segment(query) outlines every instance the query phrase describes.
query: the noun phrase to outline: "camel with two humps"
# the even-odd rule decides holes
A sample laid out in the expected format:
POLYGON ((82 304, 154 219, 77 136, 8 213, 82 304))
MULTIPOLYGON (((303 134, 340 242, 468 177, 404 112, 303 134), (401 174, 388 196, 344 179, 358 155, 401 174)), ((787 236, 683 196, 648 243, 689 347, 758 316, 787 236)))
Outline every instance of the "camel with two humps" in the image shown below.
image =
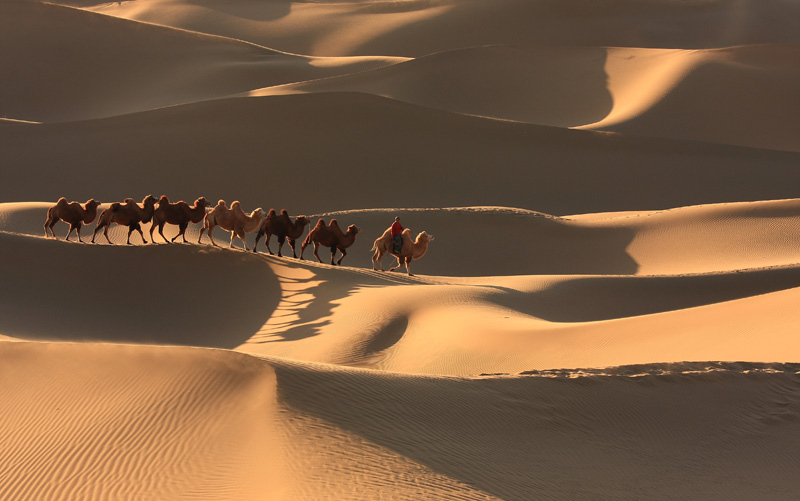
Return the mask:
POLYGON ((305 216, 297 216, 293 223, 286 210, 281 210, 280 214, 276 213, 275 209, 270 209, 259 230, 256 237, 253 252, 257 252, 258 241, 266 234, 265 245, 270 255, 273 254, 269 245, 270 239, 272 235, 276 235, 279 247, 277 253, 278 257, 282 257, 282 247, 287 238, 290 246, 292 249, 293 257, 297 258, 295 247, 296 240, 302 236, 305 230, 305 226, 311 223, 305 216))
POLYGON ((105 237, 109 244, 112 243, 108 236, 108 230, 112 222, 129 228, 126 244, 131 245, 130 238, 131 234, 134 230, 138 231, 144 243, 148 243, 141 228, 140 223, 148 223, 152 219, 157 199, 153 195, 148 195, 142 201, 141 208, 132 198, 126 198, 123 203, 115 202, 103 211, 98 219, 97 225, 93 232, 92 243, 94 243, 96 235, 102 228, 105 237))
POLYGON ((231 231, 231 238, 229 247, 233 248, 236 236, 240 238, 244 244, 245 250, 249 250, 246 241, 246 234, 256 231, 260 226, 263 219, 266 215, 262 208, 257 208, 250 214, 245 214, 240 205, 240 201, 234 201, 229 209, 223 199, 219 200, 217 205, 209 212, 205 215, 203 228, 202 228, 197 242, 200 243, 203 233, 207 231, 212 244, 216 246, 212 233, 214 228, 218 226, 227 231, 231 231))
POLYGON ((82 242, 81 235, 81 228, 83 224, 89 224, 94 221, 97 215, 97 208, 102 203, 92 198, 88 200, 82 207, 77 201, 67 202, 66 198, 62 197, 58 199, 57 203, 48 209, 47 216, 44 226, 46 237, 51 235, 57 240, 53 227, 60 219, 71 226, 70 227, 65 240, 69 241, 70 235, 76 229, 79 241, 82 242))
POLYGON ((318 248, 321 245, 331 248, 331 265, 340 264, 347 253, 346 248, 350 247, 354 242, 357 234, 362 230, 355 225, 350 225, 347 229, 346 233, 341 231, 336 219, 331 219, 330 223, 326 225, 324 219, 320 218, 315 226, 308 234, 301 247, 300 259, 303 260, 303 254, 306 247, 313 243, 314 249, 313 253, 320 263, 323 263, 318 254, 318 248), (335 257, 337 249, 341 252, 341 256, 335 263, 335 257))
POLYGON ((196 199, 193 206, 189 206, 185 201, 179 201, 175 203, 171 203, 165 194, 158 201, 157 206, 153 214, 153 222, 150 229, 151 242, 154 242, 153 233, 156 227, 158 227, 158 231, 166 243, 173 242, 179 237, 183 237, 183 242, 186 243, 185 233, 189 223, 198 223, 203 221, 209 202, 203 197, 196 199), (179 226, 179 233, 169 241, 164 235, 163 229, 166 223, 179 226))
POLYGON ((375 251, 372 258, 373 264, 373 270, 377 270, 378 264, 381 271, 385 271, 382 262, 384 255, 388 253, 397 258, 397 266, 390 268, 390 271, 394 271, 404 265, 409 276, 414 276, 410 271, 410 264, 412 260, 417 260, 424 256, 428 248, 428 243, 434 239, 424 231, 418 234, 416 240, 412 240, 411 234, 411 230, 407 228, 402 231, 402 244, 400 253, 395 253, 393 247, 393 239, 391 233, 391 228, 388 228, 381 237, 375 240, 371 251, 375 251))

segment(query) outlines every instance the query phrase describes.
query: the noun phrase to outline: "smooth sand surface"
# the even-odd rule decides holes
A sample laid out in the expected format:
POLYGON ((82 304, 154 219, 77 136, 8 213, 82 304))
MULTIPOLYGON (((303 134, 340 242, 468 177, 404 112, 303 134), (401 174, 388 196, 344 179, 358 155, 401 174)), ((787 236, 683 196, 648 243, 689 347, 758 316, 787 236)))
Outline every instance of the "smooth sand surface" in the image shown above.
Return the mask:
POLYGON ((395 499, 530 500, 797 499, 800 459, 800 194, 798 4, 779 1, 549 1, 511 0, 337 2, 140 0, 128 2, 10 0, 0 4, 0 296, 1 499, 395 499), (340 266, 330 266, 330 249, 301 248, 308 229, 292 248, 262 239, 253 253, 216 227, 217 248, 190 223, 185 244, 168 244, 144 222, 144 239, 113 223, 107 243, 92 219, 66 242, 67 223, 55 224, 56 239, 44 236, 45 217, 57 199, 102 201, 99 211, 151 194, 176 200, 240 201, 244 211, 273 208, 360 229, 340 266), (424 256, 394 273, 373 268, 371 246, 396 217, 416 235, 433 235, 424 256))

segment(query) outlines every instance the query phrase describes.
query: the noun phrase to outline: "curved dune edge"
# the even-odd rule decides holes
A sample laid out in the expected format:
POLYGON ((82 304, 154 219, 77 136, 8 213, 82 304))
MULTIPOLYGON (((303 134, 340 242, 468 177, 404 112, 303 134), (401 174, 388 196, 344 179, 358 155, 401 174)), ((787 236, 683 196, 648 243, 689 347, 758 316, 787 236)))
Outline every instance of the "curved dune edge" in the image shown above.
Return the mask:
MULTIPOLYGON (((571 367, 587 367, 700 360, 794 361, 800 348, 793 329, 800 319, 792 305, 800 292, 800 269, 796 262, 797 239, 788 235, 800 209, 797 199, 681 208, 664 212, 560 218, 518 209, 479 208, 355 211, 332 214, 343 224, 359 224, 363 231, 341 267, 197 245, 110 246, 70 243, 24 234, 37 226, 47 204, 8 204, 0 207, 0 237, 8 258, 0 264, 7 286, 3 291, 0 332, 13 339, 72 340, 219 347, 270 356, 407 373, 462 375, 571 367), (393 214, 401 214, 404 224, 437 223, 424 229, 435 236, 427 256, 412 266, 418 277, 371 270, 369 235, 378 236, 393 214), (509 235, 527 234, 530 242, 515 240, 521 263, 535 243, 551 251, 537 257, 538 272, 522 273, 512 260, 505 276, 487 273, 494 261, 508 261, 508 256, 464 254, 460 234, 482 226, 510 228, 509 235), (132 300, 142 310, 120 322, 120 315, 132 300), (427 270, 447 267, 459 273, 431 275, 427 270), (616 273, 606 268, 615 260, 629 271, 616 273), (130 294, 117 285, 135 282, 130 294), (186 308, 175 308, 173 298, 179 298, 186 308), (143 293, 144 301, 127 298, 143 293)), ((124 241, 125 233, 118 227, 112 235, 117 242, 124 241)))
POLYGON ((163 107, 221 98, 260 87, 321 78, 362 71, 407 60, 407 58, 374 56, 326 58, 288 54, 243 41, 126 20, 77 9, 32 2, 5 2, 0 5, 0 17, 17 20, 5 26, 0 35, 0 44, 15 48, 0 54, 0 63, 7 69, 0 77, 0 83, 6 90, 0 97, 0 104, 4 117, 19 121, 58 122, 81 120, 133 113, 163 107), (54 50, 50 39, 71 47, 69 52, 54 50))
POLYGON ((698 50, 604 47, 521 47, 499 46, 469 48, 430 55, 400 64, 355 74, 265 88, 249 92, 250 97, 315 92, 365 92, 409 103, 448 111, 544 125, 714 142, 761 148, 800 151, 793 125, 800 115, 794 96, 800 81, 800 70, 792 63, 800 58, 800 47, 775 44, 698 50))
POLYGON ((4 497, 111 497, 122 499, 157 497, 220 499, 277 497, 308 499, 323 489, 327 497, 457 497, 461 499, 518 499, 534 494, 541 498, 586 495, 631 499, 629 481, 646 491, 663 493, 667 485, 675 496, 756 496, 768 489, 777 500, 792 496, 798 435, 787 432, 797 418, 795 393, 799 384, 797 364, 704 363, 624 367, 596 372, 579 371, 550 374, 471 378, 421 377, 301 363, 272 358, 263 360, 227 351, 178 348, 92 344, 0 343, 1 370, 15 376, 0 388, 5 407, 0 426, 14 429, 2 449, 2 458, 27 458, 8 463, 1 491, 4 497), (738 482, 717 485, 713 479, 730 477, 738 482), (705 465, 701 470, 684 458, 691 456, 705 465), (681 399, 680 412, 673 412, 675 399, 681 399), (538 475, 527 475, 533 464, 538 475))
POLYGON ((361 93, 318 93, 301 95, 221 99, 108 118, 67 123, 31 124, 4 124, 0 148, 17 170, 0 187, 4 201, 55 200, 66 194, 71 198, 121 199, 130 196, 140 199, 157 188, 175 199, 193 199, 201 194, 210 200, 240 200, 246 208, 270 204, 298 213, 374 207, 501 206, 521 207, 557 215, 609 211, 657 209, 708 203, 791 198, 800 179, 796 166, 800 153, 771 151, 716 144, 557 128, 454 114, 361 93), (400 181, 406 189, 388 189, 400 181))
POLYGON ((225 6, 182 0, 141 0, 118 3, 73 0, 105 14, 242 39, 288 52, 326 56, 387 54, 414 57, 450 50, 483 45, 654 47, 683 49, 710 48, 768 42, 800 43, 800 37, 792 20, 798 18, 798 7, 795 3, 778 2, 765 4, 757 0, 740 2, 692 3, 656 2, 644 4, 637 0, 616 0, 597 5, 574 0, 557 3, 513 0, 486 2, 421 1, 383 2, 256 2, 240 0, 226 2, 225 6))

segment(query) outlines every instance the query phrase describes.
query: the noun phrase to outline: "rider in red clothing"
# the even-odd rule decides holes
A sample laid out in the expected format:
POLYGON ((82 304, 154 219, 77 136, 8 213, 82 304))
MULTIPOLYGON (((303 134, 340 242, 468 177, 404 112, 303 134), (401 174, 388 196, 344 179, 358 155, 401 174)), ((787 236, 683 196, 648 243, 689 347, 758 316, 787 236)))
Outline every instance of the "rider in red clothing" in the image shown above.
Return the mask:
POLYGON ((400 254, 402 247, 402 236, 403 226, 401 225, 399 216, 396 217, 394 222, 391 226, 391 233, 393 240, 393 247, 394 253, 400 254))

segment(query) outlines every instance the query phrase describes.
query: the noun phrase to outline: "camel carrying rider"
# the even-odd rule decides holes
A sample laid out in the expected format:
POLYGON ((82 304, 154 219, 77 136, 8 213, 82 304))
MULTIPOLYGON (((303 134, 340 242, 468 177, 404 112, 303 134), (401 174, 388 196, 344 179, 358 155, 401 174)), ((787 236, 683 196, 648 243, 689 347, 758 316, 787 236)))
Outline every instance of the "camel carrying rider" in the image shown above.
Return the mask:
POLYGON ((395 218, 394 222, 391 226, 391 232, 393 243, 393 249, 394 253, 399 254, 402 248, 402 238, 403 226, 401 225, 399 216, 395 218))

